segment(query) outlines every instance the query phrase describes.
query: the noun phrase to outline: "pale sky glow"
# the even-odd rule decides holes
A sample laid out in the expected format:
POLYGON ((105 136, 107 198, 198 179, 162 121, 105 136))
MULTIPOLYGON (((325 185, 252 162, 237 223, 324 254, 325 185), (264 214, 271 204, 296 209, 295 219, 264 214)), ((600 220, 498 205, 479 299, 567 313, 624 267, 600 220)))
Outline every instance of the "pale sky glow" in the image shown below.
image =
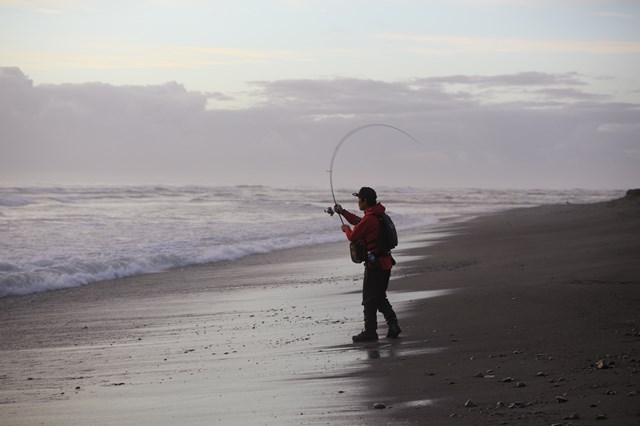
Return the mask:
POLYGON ((381 34, 373 38, 384 40, 390 40, 404 42, 415 42, 428 46, 421 49, 426 53, 445 54, 452 55, 462 53, 532 53, 555 52, 606 54, 640 53, 640 42, 586 41, 546 40, 532 40, 497 38, 438 36, 421 36, 398 34, 381 34))
MULTIPOLYGON (((421 151, 396 154, 402 170, 393 169, 394 183, 420 186, 615 187, 640 186, 640 2, 633 0, 422 0, 216 0, 110 0, 0 0, 0 125, 5 129, 0 137, 0 182, 106 182, 217 183, 324 184, 326 163, 336 142, 351 128, 371 121, 401 126, 426 142, 421 151), (117 176, 97 160, 116 162, 117 176), (221 163, 213 168, 202 159, 214 158, 221 163), (115 161, 123 151, 125 146, 129 157, 115 161)), ((366 137, 395 138, 383 131, 366 137)))

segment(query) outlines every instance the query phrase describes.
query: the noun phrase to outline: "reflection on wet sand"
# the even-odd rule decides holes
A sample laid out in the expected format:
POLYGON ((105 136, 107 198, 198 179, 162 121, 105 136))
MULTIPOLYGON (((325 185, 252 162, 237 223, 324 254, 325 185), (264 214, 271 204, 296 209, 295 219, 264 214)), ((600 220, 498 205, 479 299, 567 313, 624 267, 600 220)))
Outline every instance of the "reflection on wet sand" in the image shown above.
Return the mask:
MULTIPOLYGON (((363 377, 359 376, 369 364, 385 359, 441 350, 404 336, 363 345, 352 345, 350 336, 361 326, 360 292, 361 270, 342 261, 329 262, 330 256, 312 252, 272 267, 270 255, 257 256, 240 263, 189 268, 9 300, 0 300, 6 326, 0 332, 3 353, 0 398, 0 414, 13 425, 46 424, 82 425, 91 423, 127 425, 186 424, 241 424, 290 425, 323 423, 370 424, 371 407, 363 377)), ((440 292, 389 293, 400 313, 405 302, 444 294, 440 292)))

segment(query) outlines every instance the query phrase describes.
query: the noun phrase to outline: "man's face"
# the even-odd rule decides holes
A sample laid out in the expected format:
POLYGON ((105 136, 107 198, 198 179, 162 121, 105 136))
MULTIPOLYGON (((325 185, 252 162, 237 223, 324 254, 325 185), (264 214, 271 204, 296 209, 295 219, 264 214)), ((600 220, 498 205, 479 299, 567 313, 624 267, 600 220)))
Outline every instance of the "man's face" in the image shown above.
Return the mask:
POLYGON ((358 206, 359 210, 363 211, 366 209, 367 205, 367 203, 365 199, 358 197, 358 206))

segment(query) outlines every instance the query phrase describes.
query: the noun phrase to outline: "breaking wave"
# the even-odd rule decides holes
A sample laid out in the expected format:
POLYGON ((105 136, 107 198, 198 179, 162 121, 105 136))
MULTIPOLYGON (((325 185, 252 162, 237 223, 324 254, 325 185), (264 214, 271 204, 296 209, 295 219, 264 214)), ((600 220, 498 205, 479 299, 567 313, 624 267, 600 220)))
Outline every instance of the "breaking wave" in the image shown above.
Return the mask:
MULTIPOLYGON (((338 218, 327 216, 322 210, 332 204, 331 194, 318 188, 282 189, 263 186, 240 186, 218 187, 125 186, 121 187, 46 187, 0 188, 0 290, 1 297, 79 286, 94 282, 160 271, 189 265, 232 260, 250 255, 297 247, 340 241, 344 239, 338 218)), ((442 218, 466 217, 506 208, 563 202, 590 202, 614 198, 621 195, 622 191, 507 191, 485 190, 426 190, 411 188, 381 188, 378 194, 389 194, 379 200, 386 205, 399 230, 406 230, 435 223, 442 218)), ((349 191, 337 191, 338 198, 349 200, 343 204, 348 208, 353 201, 349 191)))

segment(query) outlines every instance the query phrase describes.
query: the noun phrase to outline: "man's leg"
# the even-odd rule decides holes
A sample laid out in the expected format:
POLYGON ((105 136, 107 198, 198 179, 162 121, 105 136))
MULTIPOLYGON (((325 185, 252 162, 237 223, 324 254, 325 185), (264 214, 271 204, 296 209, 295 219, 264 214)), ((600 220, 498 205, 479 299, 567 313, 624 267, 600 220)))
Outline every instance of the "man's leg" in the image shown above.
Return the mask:
POLYGON ((386 296, 379 306, 379 311, 383 314, 386 321, 388 325, 387 337, 395 338, 398 337, 401 332, 401 330, 398 324, 398 320, 396 314, 386 296))
POLYGON ((388 330, 387 337, 395 338, 398 337, 401 332, 398 322, 397 316, 388 299, 386 293, 388 286, 390 275, 390 271, 380 271, 382 272, 386 272, 386 274, 381 274, 381 278, 377 303, 378 310, 383 314, 388 326, 388 330))
POLYGON ((353 342, 373 341, 378 339, 377 330, 377 316, 378 306, 377 301, 379 296, 380 282, 379 271, 373 269, 365 268, 363 283, 363 299, 362 304, 364 308, 364 329, 360 334, 352 336, 353 342))
POLYGON ((377 329, 377 308, 375 304, 368 304, 364 306, 364 329, 360 334, 352 336, 353 342, 373 341, 378 340, 377 329))

